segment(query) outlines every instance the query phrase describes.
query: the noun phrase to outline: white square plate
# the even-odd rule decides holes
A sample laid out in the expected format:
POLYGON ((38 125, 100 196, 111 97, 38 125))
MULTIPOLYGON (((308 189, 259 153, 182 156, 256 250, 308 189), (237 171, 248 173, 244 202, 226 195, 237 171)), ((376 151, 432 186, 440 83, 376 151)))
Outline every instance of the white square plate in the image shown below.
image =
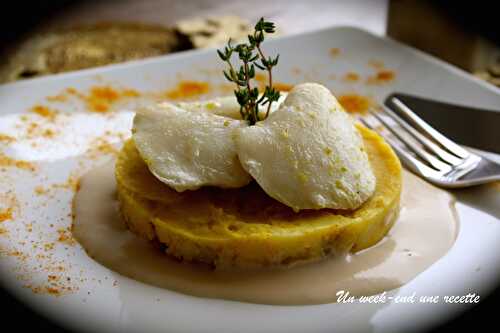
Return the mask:
MULTIPOLYGON (((47 316, 75 329, 87 331, 153 332, 288 332, 403 331, 436 324, 466 309, 466 304, 397 304, 393 301, 383 304, 331 304, 308 306, 271 306, 193 297, 146 285, 121 276, 101 266, 88 257, 78 244, 71 242, 66 228, 71 225, 71 202, 75 177, 110 156, 97 153, 90 159, 81 155, 104 134, 110 143, 118 143, 128 134, 132 112, 91 113, 85 110, 85 97, 71 98, 71 102, 45 98, 56 95, 70 86, 83 93, 95 85, 132 88, 141 91, 159 91, 175 85, 179 79, 209 81, 213 88, 222 83, 221 66, 214 50, 184 52, 168 56, 41 78, 0 86, 0 133, 16 138, 0 140, 0 184, 0 205, 12 204, 13 219, 0 223, 0 258, 1 280, 10 290, 47 316), (35 104, 43 104, 63 111, 54 123, 44 123, 46 119, 28 111, 35 104), (20 168, 7 163, 4 156, 33 163, 20 168)), ((270 54, 281 53, 280 62, 275 75, 278 81, 292 84, 305 81, 321 82, 333 90, 336 95, 353 92, 370 97, 380 103, 390 92, 399 91, 449 102, 493 109, 500 105, 499 90, 449 65, 413 49, 354 28, 334 28, 311 33, 276 39, 266 42, 265 48, 270 54), (374 63, 396 73, 394 81, 378 84, 366 84, 366 79, 375 74, 374 63), (361 79, 355 82, 342 79, 347 72, 355 72, 361 79)), ((464 295, 472 291, 484 297, 500 280, 500 257, 499 186, 494 185, 457 192, 460 229, 457 241, 448 254, 408 284, 397 290, 391 291, 389 295, 464 295)), ((115 107, 130 108, 141 99, 133 100, 115 107)))

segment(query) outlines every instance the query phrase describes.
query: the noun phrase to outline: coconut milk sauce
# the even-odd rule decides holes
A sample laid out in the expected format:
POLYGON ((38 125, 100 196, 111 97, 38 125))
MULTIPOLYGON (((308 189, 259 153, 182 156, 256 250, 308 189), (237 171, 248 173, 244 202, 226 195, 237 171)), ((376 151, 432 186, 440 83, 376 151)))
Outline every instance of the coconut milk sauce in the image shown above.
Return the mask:
POLYGON ((194 264, 182 263, 168 257, 151 244, 128 231, 120 218, 115 192, 114 163, 109 163, 91 171, 81 179, 81 187, 74 200, 74 217, 73 233, 90 257, 115 272, 148 284, 196 296, 226 299, 265 304, 316 304, 336 302, 338 290, 346 290, 353 296, 371 295, 400 287, 415 277, 447 253, 453 244, 457 235, 458 223, 453 203, 454 199, 449 193, 432 186, 408 172, 404 172, 400 214, 398 220, 385 238, 373 247, 342 258, 333 258, 292 268, 243 272, 220 271, 194 264))

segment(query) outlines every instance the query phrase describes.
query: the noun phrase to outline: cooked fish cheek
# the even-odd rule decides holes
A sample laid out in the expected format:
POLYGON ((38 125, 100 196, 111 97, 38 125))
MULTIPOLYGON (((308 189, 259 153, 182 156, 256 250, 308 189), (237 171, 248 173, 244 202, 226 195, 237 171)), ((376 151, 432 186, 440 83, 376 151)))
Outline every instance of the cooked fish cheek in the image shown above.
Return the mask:
POLYGON ((238 128, 236 142, 238 155, 243 166, 269 195, 297 211, 304 209, 320 209, 324 208, 345 209, 356 209, 374 193, 376 181, 364 148, 363 142, 349 115, 345 112, 329 90, 318 84, 307 83, 296 86, 289 94, 280 108, 266 119, 255 126, 238 128))
POLYGON ((145 108, 138 111, 134 119, 133 132, 133 139, 140 154, 153 174, 160 180, 169 186, 180 192, 186 190, 195 190, 203 186, 217 186, 225 188, 241 187, 249 183, 251 178, 241 165, 237 157, 233 135, 234 129, 247 126, 245 122, 204 112, 189 112, 169 103, 163 103, 155 107, 145 108))

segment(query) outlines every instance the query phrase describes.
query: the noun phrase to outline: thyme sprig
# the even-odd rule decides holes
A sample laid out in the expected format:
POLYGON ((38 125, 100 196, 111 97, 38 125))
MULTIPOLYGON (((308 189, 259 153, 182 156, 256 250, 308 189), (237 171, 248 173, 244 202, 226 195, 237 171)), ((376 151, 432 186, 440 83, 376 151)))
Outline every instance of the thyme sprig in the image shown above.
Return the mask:
POLYGON ((250 125, 254 125, 258 121, 262 120, 268 117, 272 103, 277 101, 280 97, 280 92, 273 87, 273 82, 272 69, 278 64, 279 54, 274 58, 265 56, 261 46, 266 34, 275 33, 275 27, 274 23, 266 21, 262 18, 256 23, 253 34, 248 35, 248 43, 243 43, 233 46, 231 38, 222 50, 217 50, 219 57, 228 64, 228 69, 222 72, 227 80, 236 84, 236 88, 234 92, 239 105, 242 118, 248 121, 250 125), (261 70, 266 70, 268 73, 268 83, 265 87, 264 92, 260 94, 258 87, 252 87, 251 80, 255 78, 256 71, 256 67, 261 70), (237 70, 236 70, 231 61, 233 53, 237 54, 241 64, 237 70), (268 107, 263 118, 261 118, 259 110, 260 105, 268 107))

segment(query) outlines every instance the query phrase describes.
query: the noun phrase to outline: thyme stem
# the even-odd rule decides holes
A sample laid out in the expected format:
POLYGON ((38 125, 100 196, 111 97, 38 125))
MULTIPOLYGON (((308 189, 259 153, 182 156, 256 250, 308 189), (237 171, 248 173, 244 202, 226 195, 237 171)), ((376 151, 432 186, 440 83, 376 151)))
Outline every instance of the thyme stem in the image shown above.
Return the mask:
POLYGON ((240 106, 240 113, 243 119, 247 120, 251 126, 261 120, 259 113, 259 104, 266 105, 267 103, 267 108, 264 119, 268 117, 271 109, 272 103, 278 101, 281 93, 272 86, 273 82, 272 68, 278 64, 279 55, 274 58, 266 58, 260 46, 264 40, 265 34, 275 32, 275 27, 273 22, 267 22, 262 18, 257 22, 253 35, 248 35, 248 43, 244 43, 233 46, 230 39, 223 50, 217 50, 219 57, 228 64, 229 72, 222 71, 227 80, 236 84, 236 88, 234 93, 240 106), (258 87, 252 87, 250 80, 255 78, 255 67, 268 72, 269 83, 259 99, 260 93, 258 87), (231 57, 234 51, 238 54, 239 59, 242 63, 237 72, 231 62, 231 57))

